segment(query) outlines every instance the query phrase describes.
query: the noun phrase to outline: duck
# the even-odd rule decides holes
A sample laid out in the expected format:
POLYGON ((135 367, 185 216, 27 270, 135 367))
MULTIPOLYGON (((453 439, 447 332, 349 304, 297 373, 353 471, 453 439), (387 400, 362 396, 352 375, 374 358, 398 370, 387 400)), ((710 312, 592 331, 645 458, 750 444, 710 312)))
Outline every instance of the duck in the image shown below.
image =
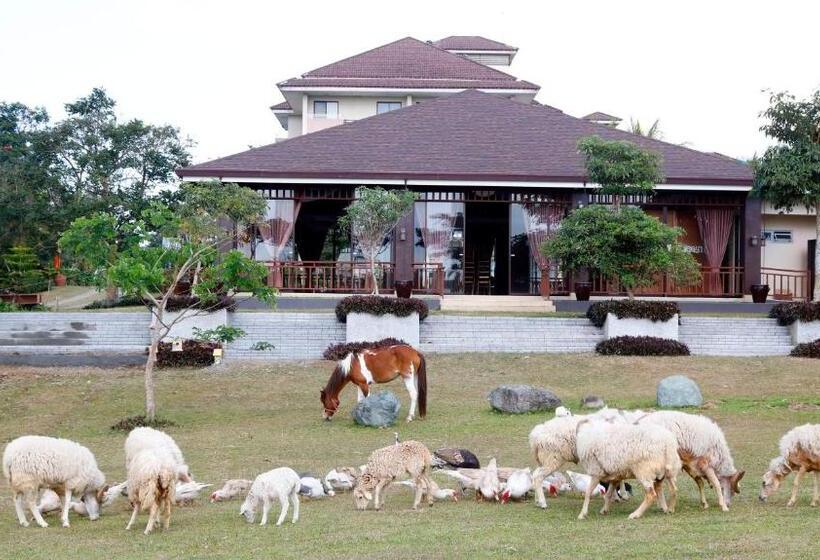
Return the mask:
POLYGON ((177 504, 189 504, 199 497, 200 492, 204 489, 213 486, 212 484, 201 483, 193 481, 189 482, 177 482, 175 490, 175 500, 177 504))
POLYGON ((309 475, 304 475, 300 477, 300 487, 299 494, 314 499, 318 499, 330 496, 331 497, 336 495, 334 491, 331 487, 326 488, 324 482, 315 476, 309 475))
POLYGON ((499 468, 498 470, 496 459, 493 457, 485 469, 483 469, 484 473, 478 482, 478 491, 475 498, 480 501, 481 499, 494 500, 498 501, 500 492, 499 468))
MULTIPOLYGON (((579 493, 584 494, 586 493, 587 489, 591 483, 591 478, 588 474, 578 473, 568 470, 567 473, 572 488, 579 493)), ((595 495, 600 495, 602 496, 607 492, 603 485, 598 484, 593 493, 595 495)))
POLYGON ((240 496, 248 491, 252 485, 252 481, 247 479, 233 479, 229 480, 226 480, 222 488, 214 492, 210 496, 210 502, 212 503, 230 500, 236 497, 240 496))
POLYGON ((566 407, 562 406, 558 406, 555 410, 554 415, 555 413, 555 417, 568 417, 572 416, 572 414, 570 410, 566 407))
POLYGON ((338 491, 351 490, 355 484, 352 476, 346 472, 342 472, 341 470, 333 469, 328 472, 324 478, 325 487, 338 491))
POLYGON ((456 448, 443 448, 433 451, 433 467, 447 469, 461 468, 480 469, 480 464, 478 458, 470 451, 466 449, 456 448))
POLYGON ((511 499, 521 499, 526 498, 527 493, 532 490, 533 484, 533 479, 530 467, 513 471, 508 477, 506 482, 502 485, 501 502, 506 504, 511 499))
MULTIPOLYGON (((451 500, 458 503, 458 491, 447 488, 440 488, 435 481, 431 480, 431 487, 430 489, 434 499, 438 501, 442 501, 451 500)), ((397 484, 408 487, 415 490, 416 484, 411 480, 404 480, 396 482, 397 484)))

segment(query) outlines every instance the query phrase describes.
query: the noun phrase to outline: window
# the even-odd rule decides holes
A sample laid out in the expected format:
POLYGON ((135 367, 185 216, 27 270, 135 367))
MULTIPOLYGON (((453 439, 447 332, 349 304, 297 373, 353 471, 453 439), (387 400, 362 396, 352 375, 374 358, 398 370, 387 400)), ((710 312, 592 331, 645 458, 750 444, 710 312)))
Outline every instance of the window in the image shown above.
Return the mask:
POLYGON ((388 112, 399 109, 403 106, 401 102, 383 102, 379 101, 381 102, 377 102, 377 114, 380 114, 388 112))
POLYGON ((777 243, 792 243, 793 239, 792 232, 791 230, 763 230, 763 239, 768 242, 777 243))
POLYGON ((338 119, 338 101, 318 101, 318 100, 314 102, 314 117, 317 118, 338 119))

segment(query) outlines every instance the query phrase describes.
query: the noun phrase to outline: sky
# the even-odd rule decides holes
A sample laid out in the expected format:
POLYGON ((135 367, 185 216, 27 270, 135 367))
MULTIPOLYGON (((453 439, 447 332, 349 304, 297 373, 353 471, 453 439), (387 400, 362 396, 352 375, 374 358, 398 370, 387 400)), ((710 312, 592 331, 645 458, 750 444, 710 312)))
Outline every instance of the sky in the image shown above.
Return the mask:
POLYGON ((201 162, 265 144, 287 136, 268 108, 283 99, 275 84, 315 68, 408 35, 430 41, 451 35, 482 35, 520 48, 508 73, 542 86, 536 99, 578 117, 597 110, 648 124, 659 118, 664 140, 745 159, 763 151, 769 142, 758 130, 768 96, 763 90, 788 90, 803 98, 820 86, 820 47, 816 41, 820 2, 812 1, 584 1, 446 1, 382 2, 355 0, 346 2, 206 1, 0 0, 0 101, 17 101, 46 108, 54 119, 63 117, 63 105, 101 86, 117 101, 118 114, 122 119, 138 118, 153 124, 173 124, 194 141, 194 162, 201 162))

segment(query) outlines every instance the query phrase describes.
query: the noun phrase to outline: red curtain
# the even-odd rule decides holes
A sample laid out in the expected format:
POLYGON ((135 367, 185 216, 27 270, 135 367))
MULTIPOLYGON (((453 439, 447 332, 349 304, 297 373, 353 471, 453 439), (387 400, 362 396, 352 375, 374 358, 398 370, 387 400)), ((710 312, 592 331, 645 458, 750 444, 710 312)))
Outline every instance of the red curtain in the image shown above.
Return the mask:
POLYGON ((721 293, 723 289, 720 272, 720 268, 724 258, 729 238, 734 220, 735 210, 731 208, 696 208, 696 217, 704 249, 705 264, 709 268, 707 283, 709 293, 721 293))

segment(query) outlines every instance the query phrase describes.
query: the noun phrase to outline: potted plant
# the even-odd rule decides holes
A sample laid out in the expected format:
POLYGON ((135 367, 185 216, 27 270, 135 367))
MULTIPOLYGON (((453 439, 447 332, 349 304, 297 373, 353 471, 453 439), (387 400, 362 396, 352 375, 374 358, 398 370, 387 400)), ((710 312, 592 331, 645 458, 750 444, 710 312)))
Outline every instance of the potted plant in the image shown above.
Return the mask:
POLYGON ((750 287, 752 298, 754 303, 766 303, 768 294, 770 289, 769 284, 755 284, 750 287))
POLYGON ((394 283, 395 295, 399 298, 407 299, 411 297, 413 288, 413 281, 408 280, 406 281, 395 281, 394 283))
POLYGON ((577 301, 589 301, 591 292, 592 286, 591 282, 575 282, 574 289, 577 301))

